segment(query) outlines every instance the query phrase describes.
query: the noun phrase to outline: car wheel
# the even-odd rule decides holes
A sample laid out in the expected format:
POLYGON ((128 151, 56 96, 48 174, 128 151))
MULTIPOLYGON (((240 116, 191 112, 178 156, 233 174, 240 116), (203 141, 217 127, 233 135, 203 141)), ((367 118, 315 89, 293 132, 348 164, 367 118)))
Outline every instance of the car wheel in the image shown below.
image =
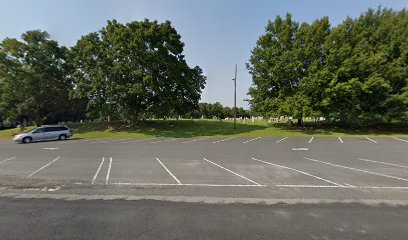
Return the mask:
POLYGON ((61 141, 66 140, 66 135, 63 134, 59 136, 59 140, 63 140, 61 141))
POLYGON ((33 142, 32 141, 32 138, 30 137, 26 137, 22 139, 22 142, 26 144, 29 143, 33 142))

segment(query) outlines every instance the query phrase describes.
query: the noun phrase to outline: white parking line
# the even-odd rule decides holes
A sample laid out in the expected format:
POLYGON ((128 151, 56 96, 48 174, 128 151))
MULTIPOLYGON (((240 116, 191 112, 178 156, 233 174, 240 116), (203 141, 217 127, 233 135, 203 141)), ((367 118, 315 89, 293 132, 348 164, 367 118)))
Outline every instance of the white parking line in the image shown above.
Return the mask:
POLYGON ((56 158, 50 162, 43 166, 37 170, 28 175, 27 178, 31 177, 35 174, 44 169, 56 161, 60 159, 60 156, 56 158))
POLYGON ((404 168, 408 168, 408 166, 396 164, 385 162, 378 161, 372 160, 361 158, 356 158, 359 160, 369 162, 378 163, 386 165, 394 166, 404 168))
POLYGON ((105 158, 103 157, 101 162, 92 180, 91 184, 95 184, 94 183, 99 173, 104 162, 105 158))
POLYGON ((209 138, 199 138, 201 139, 197 139, 188 141, 182 142, 183 144, 188 143, 199 141, 204 140, 209 138))
POLYGON ((342 137, 338 137, 339 141, 342 143, 344 143, 342 139, 340 138, 342 137))
POLYGON ((124 139, 115 139, 101 140, 103 141, 99 140, 97 140, 90 142, 92 141, 88 142, 88 143, 92 144, 103 143, 118 142, 119 141, 128 140, 135 139, 133 138, 126 138, 124 139))
POLYGON ((408 187, 402 186, 335 186, 321 185, 323 186, 317 185, 276 185, 276 187, 298 188, 331 188, 358 189, 393 189, 404 190, 408 190, 408 187))
POLYGON ((220 165, 209 160, 205 158, 202 159, 224 170, 231 173, 244 179, 255 184, 256 185, 260 186, 261 184, 258 183, 237 173, 224 167, 220 166, 220 165))
POLYGON ((275 142, 278 143, 288 138, 286 137, 285 137, 277 141, 275 142))
POLYGON ((403 139, 395 137, 392 137, 395 139, 400 141, 407 142, 408 144, 408 140, 403 139))
POLYGON ((213 143, 217 143, 226 141, 231 139, 233 138, 226 138, 228 139, 224 139, 212 142, 213 143))
POLYGON ((366 139, 374 143, 378 143, 376 141, 370 138, 366 137, 365 136, 366 139))
POLYGON ((7 162, 16 158, 15 156, 4 160, 0 162, 0 164, 7 162))
POLYGON ((408 182, 408 179, 398 177, 390 175, 374 172, 364 170, 350 167, 345 166, 331 163, 318 160, 305 157, 304 158, 308 160, 325 164, 329 165, 346 169, 352 170, 369 174, 371 174, 380 176, 390 178, 399 180, 406 181, 408 182))
POLYGON ((109 179, 110 175, 111 168, 112 162, 112 157, 110 157, 110 161, 106 177, 105 184, 108 184, 109 179))
POLYGON ((251 158, 252 160, 260 162, 271 165, 282 168, 294 171, 311 177, 324 181, 337 186, 342 186, 344 185, 339 184, 323 178, 313 175, 303 171, 288 167, 276 164, 261 160, 255 158, 251 158))
POLYGON ((166 142, 170 141, 177 140, 177 138, 172 138, 174 139, 162 140, 153 142, 149 142, 153 144, 157 143, 166 142))
POLYGON ((255 138, 248 140, 242 143, 244 144, 254 141, 261 138, 262 137, 258 137, 256 138, 255 138))
POLYGON ((312 143, 312 142, 314 138, 314 136, 310 138, 312 139, 309 140, 309 144, 312 143))
POLYGON ((264 185, 244 184, 179 184, 159 183, 130 183, 118 182, 116 183, 112 183, 110 184, 116 185, 120 185, 139 186, 194 186, 213 187, 264 187, 268 185, 264 185))
POLYGON ((125 143, 123 144, 128 143, 132 143, 145 141, 158 139, 156 138, 148 138, 146 139, 142 139, 136 140, 132 141, 134 140, 130 141, 120 142, 121 143, 125 143))
POLYGON ((156 159, 160 164, 168 173, 169 175, 173 177, 173 179, 179 184, 177 185, 181 185, 181 183, 177 177, 161 162, 159 158, 156 158, 156 159))

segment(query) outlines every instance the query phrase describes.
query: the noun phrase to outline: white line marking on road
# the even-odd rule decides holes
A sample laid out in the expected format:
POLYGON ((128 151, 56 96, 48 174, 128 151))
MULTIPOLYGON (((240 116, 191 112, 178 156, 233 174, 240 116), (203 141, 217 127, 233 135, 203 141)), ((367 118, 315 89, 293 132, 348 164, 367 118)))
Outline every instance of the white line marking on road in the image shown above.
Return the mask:
POLYGON ((177 185, 181 185, 181 183, 177 177, 161 162, 160 159, 156 157, 156 159, 160 164, 168 173, 169 175, 173 177, 173 179, 179 184, 177 185))
POLYGON ((345 166, 331 163, 318 160, 305 157, 304 158, 311 161, 318 162, 325 164, 342 168, 356 171, 371 174, 386 177, 399 180, 406 181, 408 182, 408 179, 398 177, 390 175, 374 172, 364 170, 350 167, 345 166))
POLYGON ((224 170, 231 173, 244 179, 259 186, 262 185, 252 180, 237 173, 224 167, 220 166, 220 165, 209 160, 205 158, 202 159, 224 170))
POLYGON ((242 143, 244 144, 254 141, 261 138, 262 137, 256 137, 258 138, 251 139, 244 142, 242 143))
POLYGON ((15 156, 4 160, 0 162, 0 164, 7 162, 16 158, 15 156))
POLYGON ((395 139, 400 141, 407 142, 408 144, 408 140, 400 139, 402 138, 392 137, 395 139))
POLYGON ((117 185, 144 186, 195 186, 214 187, 265 187, 268 185, 264 185, 244 184, 178 184, 158 183, 127 183, 120 182, 116 183, 112 183, 110 184, 117 185))
POLYGON ((103 157, 101 162, 92 180, 91 184, 95 184, 94 183, 99 173, 104 162, 105 158, 103 157))
POLYGON ((312 143, 312 142, 314 138, 314 136, 310 138, 312 139, 309 140, 309 144, 312 143))
POLYGON ((408 187, 402 186, 359 186, 340 186, 316 185, 276 185, 276 187, 280 187, 297 188, 335 188, 354 189, 391 189, 408 190, 408 187))
POLYGON ((306 148, 292 148, 292 150, 297 151, 306 151, 310 149, 306 148))
POLYGON ((157 143, 166 142, 170 141, 177 140, 177 138, 172 138, 174 139, 162 140, 153 142, 149 142, 153 144, 157 143))
POLYGON ((340 138, 342 137, 338 137, 339 141, 342 143, 344 143, 342 139, 340 138))
POLYGON ((93 142, 87 142, 91 144, 104 143, 116 142, 126 140, 130 140, 135 138, 126 138, 124 139, 112 139, 102 140, 104 139, 100 140, 102 139, 91 141, 93 142))
POLYGON ((60 148, 54 148, 56 147, 52 148, 54 147, 48 147, 46 148, 42 148, 45 150, 57 150, 60 148))
POLYGON ((278 143, 288 138, 286 137, 285 137, 277 141, 275 142, 278 143))
POLYGON ((112 162, 112 157, 110 157, 110 160, 107 173, 106 178, 105 184, 108 184, 109 179, 110 175, 111 168, 112 162))
POLYGON ((60 156, 56 158, 50 162, 38 169, 27 176, 27 178, 31 177, 35 174, 44 169, 56 161, 60 159, 60 156))
POLYGON ((212 142, 213 143, 217 143, 226 141, 231 139, 233 138, 226 138, 228 139, 224 139, 212 142))
POLYGON ((199 141, 204 140, 209 138, 201 138, 199 139, 191 140, 183 142, 182 141, 183 144, 188 143, 199 141))
POLYGON ((120 142, 121 143, 125 143, 123 144, 128 143, 132 143, 145 141, 158 139, 156 138, 145 138, 147 139, 142 139, 136 140, 132 141, 134 140, 130 141, 120 142))
POLYGON ((303 171, 288 167, 276 164, 261 160, 254 158, 250 158, 253 160, 261 162, 267 164, 282 168, 291 170, 308 176, 324 181, 337 186, 344 186, 340 184, 339 184, 323 178, 319 177, 303 171))
POLYGON ((365 136, 366 139, 374 143, 378 143, 376 141, 370 138, 366 137, 365 136))
POLYGON ((361 158, 356 158, 359 160, 369 162, 378 163, 386 165, 394 166, 404 168, 408 168, 408 166, 402 165, 391 163, 378 161, 372 160, 361 158))

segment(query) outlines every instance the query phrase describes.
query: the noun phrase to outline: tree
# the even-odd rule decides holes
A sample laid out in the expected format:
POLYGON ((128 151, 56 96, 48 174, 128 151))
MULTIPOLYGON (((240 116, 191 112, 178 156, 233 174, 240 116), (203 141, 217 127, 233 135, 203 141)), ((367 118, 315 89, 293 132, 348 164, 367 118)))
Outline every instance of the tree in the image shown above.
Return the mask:
POLYGON ((4 120, 12 123, 16 121, 21 122, 28 120, 34 120, 38 126, 45 122, 53 122, 58 120, 58 116, 66 114, 69 103, 69 92, 72 86, 69 78, 67 72, 66 58, 67 48, 59 46, 57 42, 49 39, 49 33, 42 31, 37 30, 33 31, 28 31, 22 35, 22 42, 15 39, 6 38, 1 42, 0 47, 0 114, 4 120))
POLYGON ((315 21, 311 24, 293 22, 289 13, 284 20, 278 16, 274 21, 268 23, 265 34, 259 38, 250 58, 250 63, 246 65, 253 79, 253 85, 249 90, 251 110, 266 116, 278 116, 283 115, 297 117, 299 125, 303 116, 322 116, 338 119, 345 123, 368 123, 407 119, 408 111, 407 88, 408 70, 408 12, 404 10, 398 12, 380 8, 376 10, 371 9, 356 19, 347 18, 344 22, 336 27, 331 28, 327 17, 315 21))
POLYGON ((78 98, 87 98, 89 115, 96 118, 106 118, 116 114, 120 119, 130 122, 136 121, 144 114, 153 114, 158 117, 165 116, 172 112, 177 115, 181 115, 193 109, 197 109, 202 90, 205 84, 206 78, 199 67, 190 68, 187 64, 182 53, 184 45, 181 41, 180 36, 169 21, 159 24, 155 21, 145 20, 141 22, 134 21, 123 25, 115 20, 108 22, 106 27, 102 28, 98 33, 92 33, 82 37, 72 49, 71 61, 75 69, 74 77, 76 86, 74 96, 78 98))

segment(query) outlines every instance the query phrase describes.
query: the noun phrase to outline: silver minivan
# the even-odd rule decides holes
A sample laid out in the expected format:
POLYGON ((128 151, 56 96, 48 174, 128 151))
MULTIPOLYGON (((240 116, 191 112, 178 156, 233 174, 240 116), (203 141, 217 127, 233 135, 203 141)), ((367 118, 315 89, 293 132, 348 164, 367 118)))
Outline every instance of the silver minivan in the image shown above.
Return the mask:
POLYGON ((36 141, 60 140, 64 140, 72 136, 72 130, 69 128, 65 126, 44 126, 34 129, 27 133, 19 134, 14 137, 14 142, 23 143, 28 143, 36 141))

